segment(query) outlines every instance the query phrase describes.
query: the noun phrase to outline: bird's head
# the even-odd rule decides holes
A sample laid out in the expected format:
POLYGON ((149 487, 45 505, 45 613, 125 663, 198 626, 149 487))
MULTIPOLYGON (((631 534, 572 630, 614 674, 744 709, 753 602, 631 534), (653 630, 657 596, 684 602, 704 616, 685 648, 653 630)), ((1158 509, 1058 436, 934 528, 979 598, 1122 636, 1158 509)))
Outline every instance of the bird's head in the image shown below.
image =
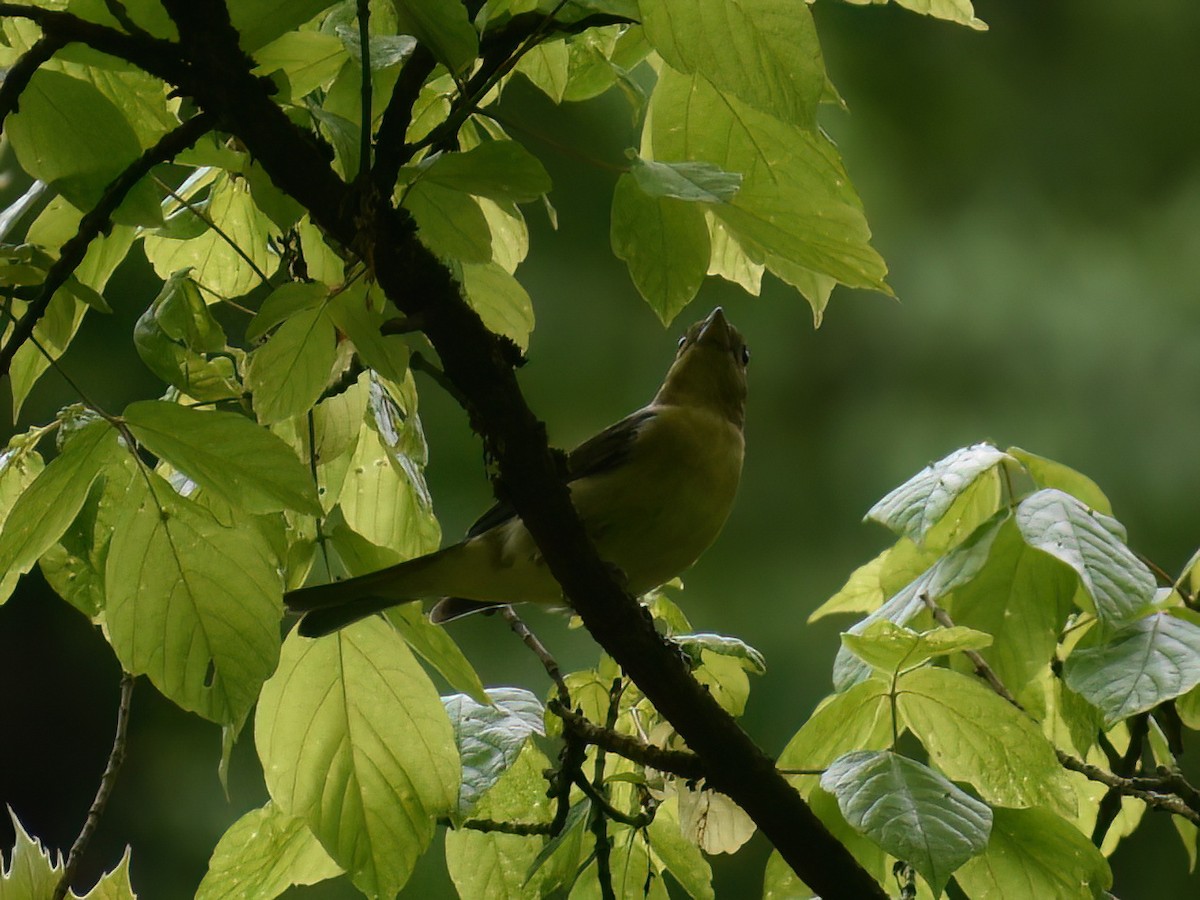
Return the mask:
POLYGON ((717 307, 704 319, 691 326, 680 340, 676 357, 655 399, 658 404, 705 406, 714 408, 740 428, 744 421, 744 410, 747 391, 746 370, 749 360, 749 351, 740 332, 728 322, 721 307, 717 307))

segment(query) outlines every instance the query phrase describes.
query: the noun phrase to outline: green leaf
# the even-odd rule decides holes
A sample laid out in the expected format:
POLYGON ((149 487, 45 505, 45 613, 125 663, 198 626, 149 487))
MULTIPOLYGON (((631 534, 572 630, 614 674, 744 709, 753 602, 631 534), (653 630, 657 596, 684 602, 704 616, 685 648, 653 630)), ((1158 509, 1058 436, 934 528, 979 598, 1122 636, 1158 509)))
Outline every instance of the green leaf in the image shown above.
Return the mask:
POLYGON ((214 848, 207 871, 196 892, 196 900, 223 900, 230 897, 252 897, 263 900, 279 896, 291 885, 310 885, 340 875, 343 871, 327 854, 308 827, 301 819, 283 813, 269 801, 265 806, 247 812, 229 827, 214 848))
POLYGON ((680 828, 683 836, 708 854, 735 853, 752 837, 756 829, 754 821, 728 796, 710 789, 697 789, 676 780, 680 828))
POLYGON ((454 74, 462 73, 472 64, 479 51, 478 37, 463 4, 457 0, 393 0, 396 12, 398 30, 402 33, 410 34, 433 52, 434 56, 454 74))
MULTIPOLYGON (((13 421, 15 422, 33 386, 49 367, 52 360, 57 360, 67 348, 75 336, 88 307, 78 302, 67 290, 60 290, 54 294, 44 315, 34 327, 33 338, 37 341, 28 341, 19 348, 14 356, 9 374, 13 404, 13 421)), ((13 303, 13 311, 20 315, 26 308, 24 303, 17 301, 13 303)), ((13 326, 9 325, 4 331, 10 332, 13 326)))
POLYGON ((811 614, 807 620, 810 624, 828 615, 843 613, 872 613, 900 589, 929 568, 941 555, 919 547, 907 538, 901 538, 894 545, 854 571, 840 590, 811 614))
POLYGON ((611 215, 610 238, 615 255, 626 262, 632 279, 639 292, 664 323, 668 324, 697 294, 706 274, 710 257, 709 233, 703 209, 691 203, 667 197, 653 197, 645 194, 632 174, 623 174, 618 180, 614 191, 611 215))
POLYGON ((265 344, 252 353, 246 377, 247 386, 253 395, 255 413, 263 424, 272 424, 305 412, 313 406, 329 381, 336 353, 336 339, 335 328, 325 309, 320 307, 303 310, 293 315, 284 322, 265 344))
MULTIPOLYGON (((142 147, 129 122, 113 102, 89 82, 44 67, 36 71, 21 95, 19 110, 5 122, 5 132, 25 173, 50 185, 78 209, 89 210, 96 206, 111 181, 142 154, 142 147)), ((131 225, 154 225, 162 222, 158 200, 149 181, 142 181, 131 190, 113 217, 117 223, 131 225)))
POLYGON ((519 688, 494 688, 486 691, 490 705, 480 703, 461 693, 442 698, 451 722, 463 769, 458 801, 458 815, 466 816, 514 763, 529 738, 534 734, 544 735, 543 706, 534 694, 519 688))
POLYGON ((387 612, 388 618, 415 652, 441 675, 452 688, 469 696, 478 703, 488 703, 488 695, 477 673, 469 660, 445 628, 434 625, 427 619, 417 603, 391 607, 387 612))
POLYGON ((1102 900, 1112 885, 1112 874, 1105 858, 1075 826, 1050 812, 1042 809, 1013 809, 995 808, 991 834, 986 851, 966 863, 954 876, 966 895, 979 900, 1000 900, 1012 897, 1052 897, 1102 900))
MULTIPOLYGON (((541 850, 542 838, 459 829, 446 832, 445 856, 447 869, 460 897, 485 897, 489 900, 522 900, 526 898, 545 896, 553 876, 552 869, 541 868, 527 879, 526 874, 541 850)), ((550 821, 550 808, 543 771, 549 766, 549 760, 530 743, 523 750, 479 805, 478 813, 482 818, 526 823, 550 821)))
POLYGON ((673 635, 672 639, 682 651, 694 657, 700 656, 701 651, 727 657, 735 661, 746 671, 756 675, 764 675, 766 671, 765 657, 753 647, 738 638, 724 635, 707 633, 673 635))
POLYGON ((491 331, 509 338, 523 350, 527 349, 529 337, 534 327, 534 313, 531 298, 518 280, 496 263, 489 263, 485 265, 466 264, 462 265, 462 279, 468 302, 491 331))
MULTIPOLYGON (((268 239, 280 230, 256 205, 247 181, 222 172, 211 185, 207 206, 202 211, 217 228, 208 227, 198 236, 182 240, 151 234, 145 234, 144 249, 157 274, 164 280, 179 270, 191 268, 193 277, 204 289, 221 298, 233 298, 243 295, 262 283, 278 266, 280 257, 271 250, 268 239)), ((196 216, 195 212, 188 210, 179 216, 196 216)), ((196 205, 194 195, 188 201, 196 205)))
POLYGON ((1084 589, 1094 602, 1097 614, 1103 624, 1111 628, 1118 628, 1134 619, 1153 602, 1155 586, 1154 576, 1123 542, 1124 531, 1116 521, 1087 507, 1077 499, 1057 489, 1043 489, 1025 498, 1016 511, 1016 521, 1026 542, 1032 547, 1060 560, 1076 572, 1084 589))
POLYGON ((115 527, 104 574, 107 591, 105 614, 109 639, 126 672, 147 675, 160 691, 178 705, 218 723, 242 722, 278 660, 282 586, 275 557, 262 534, 245 520, 225 527, 203 508, 175 493, 158 475, 145 472, 145 479, 134 479, 115 527))
POLYGON ((841 642, 861 659, 876 669, 889 674, 916 667, 930 659, 964 650, 979 650, 992 644, 992 636, 963 626, 936 629, 919 633, 885 620, 878 620, 858 634, 843 633, 841 642))
POLYGON ((336 295, 329 304, 329 315, 338 329, 352 341, 362 363, 385 378, 396 382, 403 381, 408 367, 409 349, 405 338, 400 334, 383 335, 379 329, 389 317, 385 311, 382 298, 367 291, 365 286, 356 287, 336 295))
POLYGON ((327 287, 319 282, 286 282, 273 290, 263 301, 258 311, 247 327, 245 337, 248 342, 257 341, 273 328, 298 313, 321 306, 328 298, 330 293, 327 287))
POLYGON ((863 751, 848 754, 835 761, 821 778, 821 786, 835 796, 846 820, 892 855, 913 865, 938 896, 953 872, 986 847, 993 820, 992 811, 938 773, 921 764, 890 752, 863 751))
POLYGON ((133 402, 124 411, 123 418, 136 438, 151 451, 232 507, 251 513, 268 513, 288 509, 320 516, 322 511, 310 473, 284 441, 240 414, 194 409, 167 402, 154 400, 133 402))
MULTIPOLYGON (((389 68, 400 64, 409 58, 417 45, 417 41, 411 35, 397 35, 379 34, 369 36, 368 45, 370 69, 374 72, 389 68)), ((336 25, 335 32, 352 58, 361 65, 363 57, 361 42, 356 22, 354 25, 336 25)))
POLYGON ((706 216, 706 221, 709 227, 711 251, 707 274, 718 276, 730 282, 738 285, 750 295, 760 296, 762 275, 765 268, 761 261, 752 259, 722 223, 710 212, 706 216))
POLYGON ((1113 634, 1108 640, 1097 646, 1076 648, 1065 661, 1063 673, 1067 685, 1103 712, 1106 731, 1122 720, 1186 693, 1200 683, 1200 626, 1161 611, 1138 620, 1113 634))
POLYGON ((347 47, 337 36, 313 31, 292 31, 282 35, 256 52, 254 57, 258 64, 254 71, 259 75, 268 75, 281 70, 286 74, 293 101, 297 101, 319 87, 328 87, 348 59, 347 47))
POLYGON ((1004 684, 1016 686, 1027 684, 1051 659, 1057 646, 1059 633, 1072 607, 1072 598, 1077 588, 1076 579, 1069 569, 1025 543, 1014 521, 1004 522, 992 546, 986 563, 974 579, 956 588, 944 603, 954 622, 987 632, 993 636, 993 645, 980 651, 1004 684))
POLYGON ((877 502, 867 513, 866 519, 877 522, 921 545, 925 536, 949 511, 957 498, 973 485, 978 478, 1008 458, 1004 452, 989 444, 976 444, 956 451, 927 467, 877 502))
POLYGON ((721 95, 702 75, 686 77, 664 67, 652 97, 650 111, 653 157, 661 161, 702 161, 743 176, 742 186, 731 202, 711 207, 716 215, 751 256, 762 259, 770 255, 830 277, 845 285, 886 291, 886 265, 869 244, 870 234, 859 198, 853 190, 835 147, 823 134, 791 125, 751 108, 735 97, 721 95), (786 146, 786 154, 769 150, 786 146))
POLYGON ((532 84, 544 93, 556 104, 561 103, 564 98, 570 76, 570 51, 563 41, 543 42, 534 47, 520 59, 515 70, 526 76, 532 84))
MULTIPOLYGON (((976 17, 970 0, 890 0, 899 6, 917 13, 931 16, 964 25, 979 31, 987 30, 987 24, 976 17)), ((869 3, 880 4, 889 2, 889 0, 846 0, 846 2, 862 5, 869 3)))
POLYGON ((491 140, 463 152, 442 153, 424 160, 410 171, 417 179, 457 191, 501 201, 524 202, 535 200, 552 189, 552 182, 542 163, 519 143, 511 140, 491 140))
POLYGON ((468 194, 421 179, 406 189, 402 205, 409 210, 418 226, 418 236, 427 247, 439 257, 456 259, 463 262, 486 263, 492 259, 491 236, 487 221, 477 202, 468 194))
POLYGON ((700 0, 682 9, 668 0, 641 0, 639 5, 646 38, 671 67, 683 73, 704 75, 720 92, 734 95, 751 107, 783 121, 809 129, 814 127, 816 109, 825 87, 826 75, 815 27, 807 7, 785 0, 744 0, 732 4, 722 0, 700 0))
POLYGON ((230 19, 241 36, 240 43, 243 50, 252 52, 283 34, 307 22, 319 13, 333 4, 333 0, 232 0, 228 4, 230 19))
POLYGON ((37 838, 29 836, 10 807, 8 811, 12 824, 15 840, 6 868, 0 858, 0 897, 22 900, 26 898, 51 897, 57 885, 63 866, 61 854, 48 852, 37 838))
MULTIPOLYGON (((118 865, 112 870, 102 876, 93 888, 79 900, 136 900, 130 878, 131 849, 127 844, 125 851, 118 865)), ((76 896, 72 890, 67 896, 72 898, 76 896)))
MULTIPOLYGON (((823 768, 842 755, 854 750, 882 750, 890 746, 893 738, 890 691, 883 680, 870 679, 826 699, 787 744, 778 761, 779 767, 811 770, 823 768)), ((806 795, 816 783, 806 779, 802 782, 806 795)))
POLYGON ((356 887, 372 896, 394 896, 409 878, 417 860, 434 835, 437 817, 451 814, 458 794, 459 768, 451 726, 432 684, 401 638, 379 617, 371 617, 318 640, 303 639, 293 631, 284 644, 277 671, 262 688, 255 725, 255 739, 270 795, 281 811, 305 820, 329 855, 349 873, 356 887))
POLYGON ((711 164, 694 162, 666 163, 634 157, 631 163, 630 173, 640 190, 650 198, 671 198, 685 201, 715 204, 731 201, 741 185, 742 177, 739 173, 725 171, 711 164))
POLYGON ((978 679, 940 668, 924 667, 900 676, 896 701, 898 715, 928 750, 931 760, 948 778, 971 783, 985 800, 997 806, 1022 807, 1040 806, 1074 816, 1074 796, 1064 771, 1060 768, 1054 750, 1031 719, 995 694, 978 679))
POLYGON ((1039 488, 1057 488, 1075 497, 1091 508, 1109 516, 1113 515, 1111 505, 1107 497, 1093 480, 1063 464, 1035 454, 1017 447, 1009 447, 1006 452, 1022 465, 1039 488))
POLYGON ((103 468, 123 452, 118 448, 116 431, 106 422, 95 421, 77 430, 65 441, 62 452, 44 468, 14 502, 0 533, 0 571, 9 576, 15 572, 25 574, 41 556, 55 544, 78 514, 86 499, 92 484, 103 468))

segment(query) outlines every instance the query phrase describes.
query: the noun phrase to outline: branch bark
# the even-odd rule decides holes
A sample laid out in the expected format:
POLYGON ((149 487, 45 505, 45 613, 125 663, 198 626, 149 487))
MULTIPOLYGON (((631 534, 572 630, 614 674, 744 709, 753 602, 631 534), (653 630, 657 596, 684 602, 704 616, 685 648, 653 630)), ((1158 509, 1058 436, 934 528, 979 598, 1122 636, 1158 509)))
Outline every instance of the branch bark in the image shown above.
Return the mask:
POLYGON ((369 261, 383 290, 409 318, 419 323, 440 355, 445 372, 465 397, 470 420, 499 469, 498 489, 523 518, 556 578, 594 638, 620 665, 704 762, 709 786, 726 793, 747 812, 805 883, 826 898, 885 898, 884 891, 825 828, 773 763, 689 673, 680 657, 655 630, 647 612, 615 582, 608 567, 599 559, 575 512, 547 441, 545 427, 528 408, 516 382, 511 344, 490 333, 464 300, 449 271, 419 241, 409 215, 392 207, 389 198, 347 186, 331 169, 326 147, 290 122, 252 73, 223 4, 217 0, 163 0, 178 28, 187 65, 175 84, 245 144, 279 188, 301 203, 325 232, 369 261))

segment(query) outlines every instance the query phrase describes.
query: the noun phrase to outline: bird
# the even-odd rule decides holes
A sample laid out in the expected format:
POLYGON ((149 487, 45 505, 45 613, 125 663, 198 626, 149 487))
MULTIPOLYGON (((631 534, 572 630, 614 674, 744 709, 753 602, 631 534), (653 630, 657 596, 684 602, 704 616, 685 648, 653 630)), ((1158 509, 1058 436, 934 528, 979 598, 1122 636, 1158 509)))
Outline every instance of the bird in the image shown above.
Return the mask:
MULTIPOLYGON (((680 337, 676 355, 651 402, 585 441, 566 456, 566 477, 573 504, 600 557, 614 569, 628 591, 638 597, 687 570, 718 537, 733 506, 743 466, 749 348, 719 306, 680 337)), ((474 523, 461 542, 369 574, 289 591, 284 598, 288 611, 304 615, 298 627, 302 636, 317 638, 391 606, 428 598, 441 598, 431 609, 430 620, 439 625, 472 613, 517 603, 570 607, 526 527, 512 507, 500 501, 474 523)))

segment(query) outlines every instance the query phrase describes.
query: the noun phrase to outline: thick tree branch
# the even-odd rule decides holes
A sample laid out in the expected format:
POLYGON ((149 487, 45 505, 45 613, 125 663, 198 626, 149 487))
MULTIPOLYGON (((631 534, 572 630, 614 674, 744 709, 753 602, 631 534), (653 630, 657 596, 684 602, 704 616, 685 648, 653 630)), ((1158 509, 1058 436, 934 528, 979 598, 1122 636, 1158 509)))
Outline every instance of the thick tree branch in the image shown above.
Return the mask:
POLYGON ((203 113, 190 119, 162 137, 155 145, 148 149, 109 184, 97 205, 81 218, 76 234, 63 245, 58 258, 50 267, 37 295, 17 322, 8 340, 0 350, 0 376, 6 375, 18 350, 31 336, 37 323, 45 313, 56 291, 67 281, 82 262, 90 244, 100 233, 109 227, 111 217, 132 188, 155 166, 169 160, 192 144, 212 127, 212 119, 203 113))
POLYGON ((647 767, 678 776, 691 781, 699 780, 705 777, 706 772, 703 760, 695 754, 688 751, 671 750, 646 743, 635 738, 597 725, 578 713, 564 707, 560 704, 551 702, 549 709, 563 720, 565 730, 576 735, 585 743, 599 747, 647 767))
POLYGON ((805 882, 824 897, 883 898, 884 892, 842 845, 833 838, 775 766, 693 677, 677 654, 655 630, 647 611, 616 584, 609 566, 600 561, 575 512, 541 422, 529 410, 518 387, 508 343, 489 332, 463 298, 449 271, 417 240, 412 219, 376 195, 364 211, 359 194, 335 175, 319 145, 287 119, 251 74, 222 4, 212 0, 163 0, 178 27, 195 77, 190 80, 196 101, 245 144, 279 188, 308 208, 314 221, 335 240, 358 250, 373 266, 379 285, 405 315, 418 322, 440 355, 445 372, 466 397, 470 420, 499 469, 499 488, 524 520, 553 572, 591 633, 706 764, 709 785, 728 795, 743 808, 805 882))

